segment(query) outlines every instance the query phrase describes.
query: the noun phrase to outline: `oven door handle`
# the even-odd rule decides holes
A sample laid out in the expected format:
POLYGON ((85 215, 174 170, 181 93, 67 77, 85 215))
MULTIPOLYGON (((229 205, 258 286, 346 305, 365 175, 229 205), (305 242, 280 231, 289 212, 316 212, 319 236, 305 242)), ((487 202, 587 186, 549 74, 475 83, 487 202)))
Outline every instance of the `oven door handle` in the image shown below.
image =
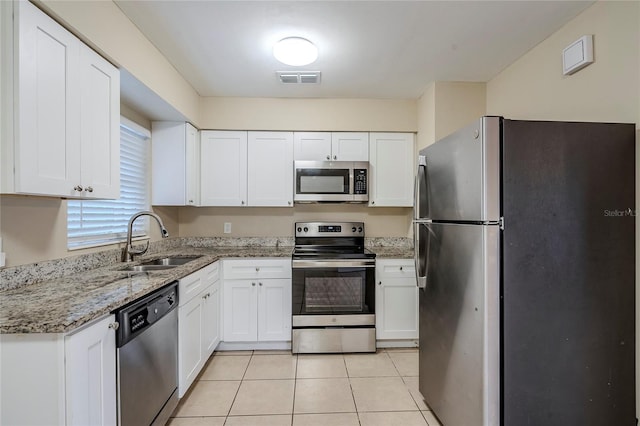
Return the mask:
POLYGON ((292 262, 292 269, 317 268, 375 268, 375 259, 369 260, 298 260, 294 259, 292 262))

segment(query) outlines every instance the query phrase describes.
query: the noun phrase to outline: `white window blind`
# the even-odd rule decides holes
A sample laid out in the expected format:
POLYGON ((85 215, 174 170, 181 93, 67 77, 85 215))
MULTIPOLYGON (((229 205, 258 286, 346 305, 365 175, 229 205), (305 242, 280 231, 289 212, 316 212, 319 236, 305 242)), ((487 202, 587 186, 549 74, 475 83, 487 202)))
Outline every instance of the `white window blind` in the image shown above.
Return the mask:
MULTIPOLYGON (((67 204, 68 239, 68 248, 71 249, 110 244, 125 240, 128 222, 131 216, 138 211, 149 209, 148 188, 149 134, 147 130, 124 118, 121 118, 120 137, 120 198, 116 200, 69 200, 67 204)), ((148 229, 148 218, 140 217, 134 224, 134 237, 147 237, 148 229)))

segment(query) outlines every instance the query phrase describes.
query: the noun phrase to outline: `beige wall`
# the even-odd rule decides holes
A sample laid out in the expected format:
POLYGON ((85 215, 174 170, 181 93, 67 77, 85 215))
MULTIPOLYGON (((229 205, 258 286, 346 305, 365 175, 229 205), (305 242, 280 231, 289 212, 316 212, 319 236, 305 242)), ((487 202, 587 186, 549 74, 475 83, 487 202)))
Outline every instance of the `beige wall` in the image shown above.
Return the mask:
POLYGON ((247 98, 202 97, 201 104, 200 129, 237 130, 334 131, 402 131, 413 132, 417 131, 416 114, 416 100, 350 99, 247 98))
POLYGON ((417 149, 421 149, 433 143, 443 137, 470 123, 474 120, 485 114, 486 102, 486 84, 481 82, 435 82, 428 86, 423 95, 418 101, 417 107, 418 137, 417 149))
POLYGON ((337 204, 327 205, 311 205, 297 205, 293 208, 199 208, 181 207, 179 216, 181 236, 229 236, 233 237, 248 236, 266 236, 293 237, 294 223, 298 221, 363 221, 366 225, 366 236, 371 237, 391 236, 398 237, 408 237, 411 226, 411 208, 370 208, 365 205, 341 205, 337 204), (232 223, 232 234, 223 234, 223 225, 226 221, 232 223))
POLYGON ((126 69, 141 82, 165 100, 196 125, 198 125, 199 111, 199 95, 160 52, 121 11, 112 1, 76 1, 54 0, 37 0, 37 4, 54 16, 88 44, 118 66, 126 69))
MULTIPOLYGON (((640 2, 623 2, 603 1, 595 4, 510 66, 487 84, 487 113, 518 119, 629 122, 636 122, 637 141, 640 141, 640 2), (594 34, 594 54, 595 62, 572 76, 562 76, 561 49, 585 34, 594 34)), ((640 285, 640 275, 637 266, 636 271, 636 398, 636 413, 640 417, 640 285)), ((636 255, 640 257, 640 223, 636 221, 636 255)), ((640 205, 640 182, 637 178, 636 211, 640 205)), ((636 164, 640 164, 640 145, 636 150, 636 164)))

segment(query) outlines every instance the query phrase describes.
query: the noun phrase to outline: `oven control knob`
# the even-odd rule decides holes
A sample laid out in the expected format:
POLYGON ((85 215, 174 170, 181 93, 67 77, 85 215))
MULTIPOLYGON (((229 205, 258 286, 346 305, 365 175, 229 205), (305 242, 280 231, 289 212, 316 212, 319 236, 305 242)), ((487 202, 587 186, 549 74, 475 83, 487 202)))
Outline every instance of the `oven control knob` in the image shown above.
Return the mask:
POLYGON ((356 232, 356 227, 352 227, 351 231, 352 229, 352 232, 356 232))
POLYGON ((305 233, 308 232, 308 227, 304 227, 304 229, 303 229, 305 233))
POLYGON ((301 232, 302 230, 301 226, 300 228, 299 226, 297 229, 297 232, 301 232))
POLYGON ((358 232, 362 233, 360 232, 362 232, 362 227, 358 227, 358 232))

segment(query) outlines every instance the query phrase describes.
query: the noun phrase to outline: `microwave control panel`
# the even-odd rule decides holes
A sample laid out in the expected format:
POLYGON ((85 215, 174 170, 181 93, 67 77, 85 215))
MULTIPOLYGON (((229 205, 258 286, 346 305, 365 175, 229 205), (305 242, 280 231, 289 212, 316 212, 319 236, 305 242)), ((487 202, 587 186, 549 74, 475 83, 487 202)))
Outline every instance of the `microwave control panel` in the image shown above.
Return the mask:
POLYGON ((354 169, 354 194, 359 195, 367 195, 367 169, 354 169))

